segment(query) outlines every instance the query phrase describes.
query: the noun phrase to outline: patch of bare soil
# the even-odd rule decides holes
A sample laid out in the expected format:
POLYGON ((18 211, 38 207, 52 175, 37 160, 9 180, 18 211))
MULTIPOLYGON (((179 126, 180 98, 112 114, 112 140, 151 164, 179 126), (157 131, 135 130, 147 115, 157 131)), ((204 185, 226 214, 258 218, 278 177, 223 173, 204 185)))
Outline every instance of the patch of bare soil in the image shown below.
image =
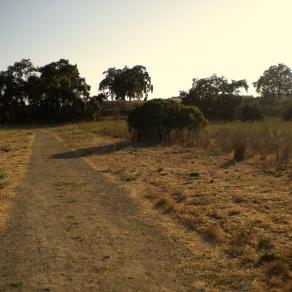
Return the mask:
MULTIPOLYGON (((220 269, 218 265, 212 266, 212 256, 198 243, 198 251, 194 254, 174 236, 166 234, 160 223, 161 212, 153 212, 151 216, 146 216, 139 201, 132 198, 124 187, 111 181, 101 174, 95 171, 82 159, 66 154, 68 149, 47 132, 37 131, 26 179, 17 189, 17 193, 11 200, 10 216, 5 229, 0 232, 0 291, 9 291, 14 288, 18 291, 187 291, 199 289, 205 286, 206 278, 210 288, 214 278, 212 271, 220 269), (203 262, 209 263, 208 276, 201 270, 203 262)), ((223 282, 220 287, 227 287, 231 284, 223 282)))

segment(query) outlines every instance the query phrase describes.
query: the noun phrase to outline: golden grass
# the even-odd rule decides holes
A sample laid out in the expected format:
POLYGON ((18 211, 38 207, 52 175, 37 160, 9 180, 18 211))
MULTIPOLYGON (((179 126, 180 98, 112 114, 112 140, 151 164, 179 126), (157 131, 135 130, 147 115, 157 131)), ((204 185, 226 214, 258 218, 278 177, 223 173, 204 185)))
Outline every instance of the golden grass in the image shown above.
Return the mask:
POLYGON ((119 143, 127 137, 125 121, 107 121, 69 125, 53 130, 58 134, 73 148, 81 150, 90 147, 97 148, 87 157, 97 170, 115 178, 132 190, 139 190, 140 195, 153 201, 153 206, 173 217, 190 229, 198 232, 210 247, 210 253, 214 244, 222 252, 221 266, 224 272, 217 277, 228 283, 235 273, 239 287, 250 287, 251 291, 286 289, 291 282, 291 274, 292 226, 292 159, 291 154, 292 138, 292 123, 275 120, 268 120, 263 122, 253 123, 236 122, 232 123, 210 124, 205 131, 193 140, 184 141, 184 145, 161 145, 144 147, 140 145, 130 144, 126 147, 116 151, 100 152, 98 147, 119 143), (236 164, 233 160, 237 145, 245 147, 242 161, 236 164))
POLYGON ((121 119, 122 120, 104 120, 96 122, 83 122, 76 124, 70 124, 54 128, 55 132, 68 141, 69 140, 76 141, 74 140, 93 137, 97 135, 112 136, 110 137, 121 138, 129 137, 127 125, 126 121, 121 119))
POLYGON ((30 151, 34 136, 33 132, 25 130, 5 129, 0 128, 0 231, 4 230, 9 214, 10 200, 13 195, 13 189, 15 186, 24 176, 30 153, 30 151))

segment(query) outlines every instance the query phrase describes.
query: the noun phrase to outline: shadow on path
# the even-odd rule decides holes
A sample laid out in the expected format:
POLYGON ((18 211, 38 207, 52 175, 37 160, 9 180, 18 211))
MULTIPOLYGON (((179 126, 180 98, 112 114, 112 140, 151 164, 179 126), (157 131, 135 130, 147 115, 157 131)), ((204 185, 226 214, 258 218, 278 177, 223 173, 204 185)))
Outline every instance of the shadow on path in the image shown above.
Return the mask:
POLYGON ((122 142, 104 145, 95 147, 91 147, 80 149, 70 151, 62 153, 55 154, 50 157, 52 159, 71 159, 89 156, 92 155, 98 155, 107 153, 111 153, 122 150, 134 145, 132 142, 128 141, 122 141, 122 142))

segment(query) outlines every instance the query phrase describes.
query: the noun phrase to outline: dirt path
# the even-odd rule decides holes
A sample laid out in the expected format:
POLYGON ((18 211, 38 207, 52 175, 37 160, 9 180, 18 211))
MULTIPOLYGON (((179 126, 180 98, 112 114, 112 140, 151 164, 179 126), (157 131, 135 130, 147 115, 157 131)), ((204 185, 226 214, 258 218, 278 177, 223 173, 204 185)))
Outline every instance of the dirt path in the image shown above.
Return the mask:
POLYGON ((188 252, 179 243, 164 235, 157 225, 152 225, 138 212, 139 204, 131 199, 127 192, 117 185, 109 183, 106 178, 92 170, 82 159, 64 157, 54 158, 58 154, 69 150, 47 132, 38 131, 36 137, 26 180, 19 187, 15 196, 7 230, 0 237, 0 291, 176 291, 190 291, 192 282, 192 269, 185 269, 188 252))

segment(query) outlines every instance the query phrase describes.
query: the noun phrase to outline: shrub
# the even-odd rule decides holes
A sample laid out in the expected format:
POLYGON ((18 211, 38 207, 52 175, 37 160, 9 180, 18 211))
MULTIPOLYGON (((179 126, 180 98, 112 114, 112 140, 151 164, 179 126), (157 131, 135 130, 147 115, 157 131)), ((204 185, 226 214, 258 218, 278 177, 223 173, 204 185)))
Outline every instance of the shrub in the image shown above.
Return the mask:
POLYGON ((208 240, 212 242, 216 242, 221 243, 219 242, 224 242, 226 238, 226 235, 220 227, 214 224, 209 226, 204 229, 203 230, 204 234, 208 240))
POLYGON ((260 109, 257 105, 245 104, 241 109, 240 120, 245 121, 258 121, 263 119, 264 118, 262 113, 260 109))
POLYGON ((203 113, 206 118, 210 120, 226 121, 230 121, 235 120, 238 116, 238 112, 240 109, 242 101, 241 97, 234 95, 209 95, 201 99, 199 96, 191 96, 191 93, 189 93, 190 98, 183 98, 182 103, 188 105, 192 105, 198 107, 203 113))
POLYGON ((86 118, 95 121, 99 119, 100 115, 100 102, 95 98, 91 98, 90 100, 86 102, 85 106, 85 110, 86 118))
POLYGON ((240 110, 242 100, 241 97, 233 95, 222 95, 217 97, 214 104, 213 105, 213 110, 212 108, 213 114, 213 119, 221 121, 232 121, 238 118, 238 113, 240 110))
POLYGON ((292 121, 292 106, 291 106, 284 112, 283 117, 283 119, 286 121, 292 121))
POLYGON ((171 100, 154 99, 143 104, 131 112, 128 118, 128 123, 129 131, 134 132, 136 140, 150 142, 160 142, 168 140, 170 137, 172 132, 179 132, 186 130, 193 132, 198 130, 205 126, 207 122, 203 115, 198 108, 191 106, 185 106, 175 101, 171 100))
POLYGON ((247 134, 243 131, 237 130, 238 131, 234 131, 231 138, 232 142, 232 146, 234 151, 234 158, 233 156, 234 161, 239 162, 244 160, 245 158, 248 146, 248 138, 247 134))

